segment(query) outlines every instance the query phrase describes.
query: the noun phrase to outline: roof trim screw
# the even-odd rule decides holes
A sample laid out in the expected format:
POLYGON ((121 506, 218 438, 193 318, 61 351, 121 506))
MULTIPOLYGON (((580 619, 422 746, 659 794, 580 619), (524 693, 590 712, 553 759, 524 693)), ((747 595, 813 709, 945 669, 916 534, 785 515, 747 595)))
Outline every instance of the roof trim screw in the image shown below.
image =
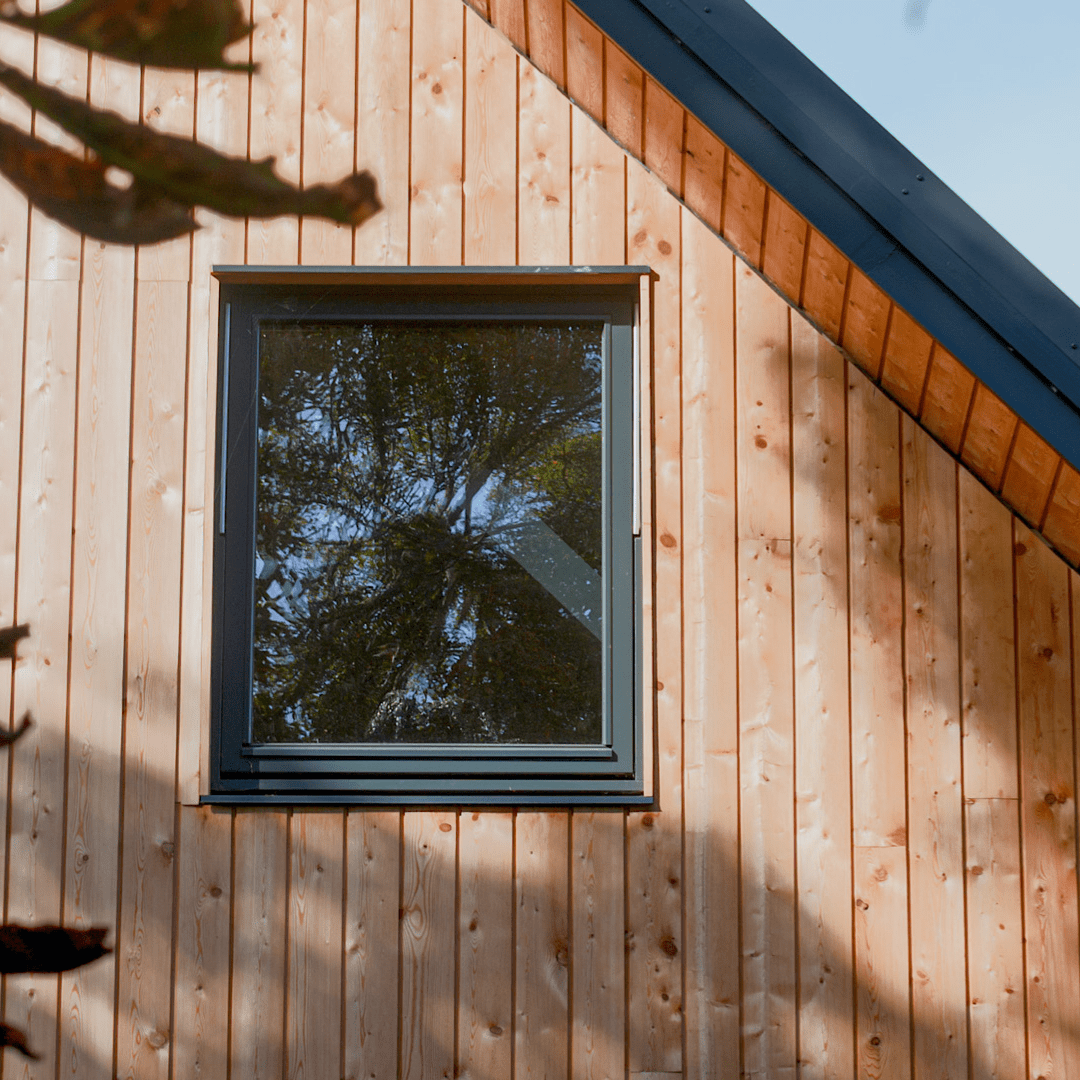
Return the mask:
POLYGON ((902 194, 904 195, 908 195, 909 193, 909 189, 905 188, 902 189, 902 194))
POLYGON ((923 182, 925 178, 923 174, 917 174, 916 177, 917 181, 923 182))

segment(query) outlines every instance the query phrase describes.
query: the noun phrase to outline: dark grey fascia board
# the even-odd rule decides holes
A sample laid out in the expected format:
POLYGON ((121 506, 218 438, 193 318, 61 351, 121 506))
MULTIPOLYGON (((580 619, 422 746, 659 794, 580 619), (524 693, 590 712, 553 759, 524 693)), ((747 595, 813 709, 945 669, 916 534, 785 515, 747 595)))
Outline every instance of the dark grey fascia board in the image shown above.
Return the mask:
POLYGON ((654 273, 648 265, 502 266, 448 266, 426 265, 399 266, 245 265, 214 265, 211 269, 213 276, 227 283, 296 284, 315 281, 336 285, 368 283, 376 285, 412 284, 434 281, 464 284, 502 284, 522 285, 529 280, 545 285, 568 284, 579 280, 592 285, 636 285, 642 277, 652 277, 654 273))
POLYGON ((741 157, 863 271, 921 323, 1071 463, 1080 468, 1080 351, 1080 309, 743 0, 603 0, 574 0, 581 10, 741 157))

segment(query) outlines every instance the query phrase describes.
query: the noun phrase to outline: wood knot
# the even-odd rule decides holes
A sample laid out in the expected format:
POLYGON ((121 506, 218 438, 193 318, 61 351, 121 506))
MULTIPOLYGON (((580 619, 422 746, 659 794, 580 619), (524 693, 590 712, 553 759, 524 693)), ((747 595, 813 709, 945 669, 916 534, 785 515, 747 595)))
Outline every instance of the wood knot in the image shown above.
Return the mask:
POLYGON ((1056 795, 1052 792, 1047 792, 1044 797, 1044 801, 1048 806, 1052 806, 1059 801, 1056 795))
POLYGON ((222 897, 222 890, 220 886, 214 885, 209 890, 209 894, 211 897, 216 899, 222 897))
POLYGON ((654 819, 652 813, 646 813, 642 815, 641 822, 642 827, 646 829, 651 829, 654 823, 654 819))
POLYGON ((1022 556, 1027 553, 1027 548, 1025 544, 1021 542, 1017 542, 1014 546, 1014 554, 1017 556, 1022 556))
POLYGON ((173 842, 169 841, 163 841, 160 846, 160 850, 163 857, 167 860, 171 860, 175 853, 175 846, 173 842))
POLYGON ((439 826, 440 831, 444 832, 444 833, 452 831, 452 825, 448 822, 442 822, 439 826))
POLYGON ((664 691, 665 685, 662 680, 657 680, 656 685, 656 691, 664 691))
POLYGON ((567 967, 568 963, 568 946, 566 942, 560 939, 556 939, 553 943, 555 960, 558 965, 562 967, 567 967))
POLYGON ((660 541, 663 546, 667 548, 674 548, 677 544, 677 542, 673 535, 666 531, 660 535, 660 541))
POLYGON ((1039 649, 1039 653, 1044 659, 1048 660, 1052 659, 1054 655, 1054 651, 1051 647, 1047 646, 1040 650, 1039 649))
POLYGON ((901 507, 897 505, 895 506, 886 506, 881 508, 878 513, 879 520, 889 523, 898 523, 901 518, 901 507))
POLYGON ((643 245, 647 239, 648 235, 646 230, 640 230, 634 235, 633 241, 635 245, 643 245))
POLYGON ((768 445, 767 439, 763 436, 759 435, 755 437, 754 442, 755 446, 759 449, 766 449, 768 445))
POLYGON ((855 901, 855 906, 861 910, 868 910, 869 906, 863 899, 860 898, 855 901))
POLYGON ((660 254, 665 256, 671 254, 672 250, 672 246, 667 240, 660 240, 657 246, 660 254))
POLYGON ((147 1041, 152 1048, 156 1050, 162 1049, 168 1043, 168 1037, 167 1033, 160 1030, 153 1030, 147 1036, 147 1041))
POLYGON ((675 941, 671 935, 666 935, 659 940, 659 948, 667 957, 672 958, 678 955, 679 950, 675 941))
POLYGON ((432 87, 432 92, 434 95, 438 95, 444 92, 440 82, 435 82, 432 87))
POLYGON ((478 927, 478 922, 475 917, 469 922, 468 928, 470 932, 475 932, 478 927))
POLYGON ((492 1023, 489 1028, 490 1034, 495 1037, 499 1037, 503 1034, 504 1030, 501 1026, 495 1023, 492 1023))
POLYGON ((869 1040, 871 1045, 876 1047, 881 1045, 881 1038, 878 1036, 874 1036, 869 1040))
POLYGON ((980 876, 985 872, 981 866, 975 865, 970 868, 970 873, 974 876, 980 876))

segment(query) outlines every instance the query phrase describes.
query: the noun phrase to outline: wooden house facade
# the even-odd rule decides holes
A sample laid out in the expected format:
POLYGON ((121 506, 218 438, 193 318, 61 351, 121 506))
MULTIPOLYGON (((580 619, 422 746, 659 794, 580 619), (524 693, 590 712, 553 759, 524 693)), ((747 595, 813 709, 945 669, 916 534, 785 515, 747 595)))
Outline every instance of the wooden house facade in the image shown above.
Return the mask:
MULTIPOLYGON (((787 1080, 1080 1077, 1080 917, 1077 872, 1080 478, 1068 447, 1007 398, 929 317, 920 322, 841 242, 749 164, 617 40, 565 0, 252 0, 257 76, 140 71, 11 31, 0 42, 4 57, 95 103, 252 159, 275 154, 281 174, 306 185, 366 166, 378 177, 384 211, 357 231, 319 221, 205 219, 195 236, 135 252, 87 241, 54 224, 0 183, 0 622, 32 624, 18 664, 0 668, 0 722, 37 718, 2 772, 5 921, 113 925, 113 954, 65 976, 7 977, 3 1016, 27 1029, 40 1061, 4 1056, 4 1074, 36 1080, 337 1080, 551 1080, 787 1080), (649 265, 642 296, 644 532, 648 545, 646 716, 649 807, 235 807, 206 804, 217 340, 216 264, 293 266, 649 265)), ((32 119, 4 96, 0 113, 25 125, 32 119)))

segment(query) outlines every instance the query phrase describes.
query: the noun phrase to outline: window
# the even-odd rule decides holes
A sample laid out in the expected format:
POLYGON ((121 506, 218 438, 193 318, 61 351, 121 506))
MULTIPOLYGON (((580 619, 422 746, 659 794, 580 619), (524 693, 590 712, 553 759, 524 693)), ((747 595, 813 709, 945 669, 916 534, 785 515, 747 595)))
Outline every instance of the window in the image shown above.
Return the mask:
POLYGON ((222 268, 221 283, 212 696, 211 800, 232 801, 418 803, 626 803, 642 797, 640 541, 636 528, 634 312, 640 271, 306 273, 222 268))

